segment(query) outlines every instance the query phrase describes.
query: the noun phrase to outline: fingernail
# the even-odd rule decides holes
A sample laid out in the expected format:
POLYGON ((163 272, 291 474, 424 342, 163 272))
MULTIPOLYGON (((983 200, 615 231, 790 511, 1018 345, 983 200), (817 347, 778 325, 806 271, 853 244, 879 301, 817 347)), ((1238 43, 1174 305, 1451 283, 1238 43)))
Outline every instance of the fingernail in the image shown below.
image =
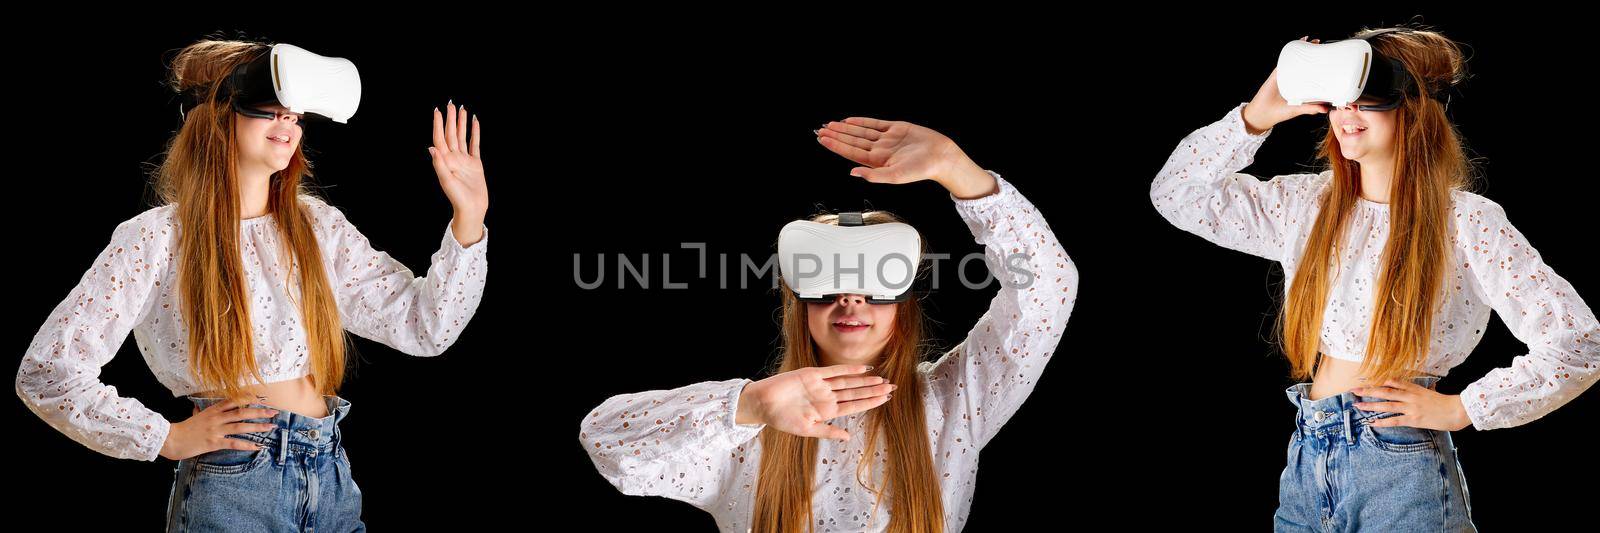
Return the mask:
POLYGON ((896 390, 897 390, 898 386, 896 385, 891 385, 891 391, 896 390))

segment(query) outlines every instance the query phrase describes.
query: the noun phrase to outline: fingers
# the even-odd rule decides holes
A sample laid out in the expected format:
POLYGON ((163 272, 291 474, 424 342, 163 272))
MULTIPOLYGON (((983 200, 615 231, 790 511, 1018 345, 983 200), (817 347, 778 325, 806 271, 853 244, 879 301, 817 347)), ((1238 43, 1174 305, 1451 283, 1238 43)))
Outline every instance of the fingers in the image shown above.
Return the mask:
POLYGON ((1401 412, 1403 402, 1387 401, 1389 402, 1355 402, 1355 406, 1359 409, 1366 411, 1385 412, 1401 412))
POLYGON ((893 124, 891 121, 887 121, 866 117, 849 117, 844 120, 845 123, 853 125, 860 126, 881 132, 888 131, 893 124))
POLYGON ((880 384, 886 382, 885 378, 878 376, 847 375, 838 377, 826 379, 832 389, 837 390, 856 388, 880 384))
POLYGON ((1324 103, 1309 103, 1297 106, 1297 113, 1302 114, 1321 114, 1331 112, 1331 105, 1324 103))
POLYGON ((480 130, 479 121, 477 116, 472 116, 472 123, 471 141, 470 150, 470 155, 481 159, 481 154, 480 141, 481 137, 480 130))
POLYGON ((1402 392, 1393 388, 1381 386, 1373 387, 1360 387, 1351 389, 1352 393, 1362 396, 1379 398, 1387 400, 1403 400, 1402 392))
POLYGON ((845 122, 828 122, 823 125, 825 131, 829 131, 869 141, 875 141, 881 138, 882 132, 862 126, 845 122))
POLYGON ((869 152, 860 148, 845 143, 833 138, 819 135, 818 140, 823 146, 831 151, 855 162, 865 164, 868 162, 869 152))
POLYGON ((815 367, 819 378, 826 379, 849 374, 861 374, 873 369, 873 366, 857 364, 841 364, 821 367, 815 367))
POLYGON ((461 151, 466 152, 468 148, 467 134, 468 126, 467 118, 468 114, 464 104, 459 108, 458 117, 457 132, 459 136, 457 140, 457 145, 461 151))
POLYGON ((879 385, 867 387, 861 387, 836 391, 835 396, 835 400, 839 402, 851 401, 881 396, 885 396, 897 389, 897 385, 885 383, 879 385))
POLYGON ((864 138, 842 133, 829 129, 820 129, 815 131, 819 137, 826 137, 834 139, 849 145, 863 150, 870 151, 872 147, 872 141, 864 138))
POLYGON ((230 414, 229 421, 236 421, 249 419, 272 418, 278 414, 277 410, 262 408, 240 408, 230 414))
POLYGON ((838 412, 836 416, 845 416, 865 411, 879 406, 887 402, 893 396, 890 394, 886 394, 879 396, 874 396, 869 398, 837 403, 838 412))
POLYGON ((231 434, 256 433, 270 431, 276 428, 276 424, 264 423, 253 423, 238 422, 234 423, 226 424, 226 433, 231 434))
POLYGON ((850 175, 862 178, 870 182, 877 183, 897 183, 901 181, 899 171, 892 166, 879 168, 867 167, 858 167, 851 169, 850 175))
POLYGON ((438 150, 442 151, 448 148, 443 123, 443 116, 437 107, 433 109, 433 130, 432 134, 434 147, 438 150))
POLYGON ((453 100, 447 103, 445 130, 445 135, 446 145, 450 151, 460 151, 457 141, 458 134, 457 129, 457 115, 453 100))

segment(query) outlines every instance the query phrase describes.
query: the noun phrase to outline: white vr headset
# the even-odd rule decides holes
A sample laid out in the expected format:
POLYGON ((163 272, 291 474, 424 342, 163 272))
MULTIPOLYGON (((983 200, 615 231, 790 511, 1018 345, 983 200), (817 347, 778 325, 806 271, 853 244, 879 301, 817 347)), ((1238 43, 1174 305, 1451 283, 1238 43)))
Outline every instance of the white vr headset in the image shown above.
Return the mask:
POLYGON ((839 225, 833 225, 801 220, 790 222, 781 229, 778 242, 779 269, 783 280, 802 302, 829 302, 838 294, 865 294, 869 303, 882 304, 904 301, 908 297, 920 260, 920 236, 913 227, 899 222, 864 225, 861 212, 839 214, 839 225))
MULTIPOLYGON (((1404 28, 1384 28, 1349 39, 1319 44, 1299 40, 1291 41, 1282 48, 1277 65, 1277 84, 1280 95, 1291 105, 1300 105, 1309 102, 1326 102, 1336 107, 1342 107, 1365 96, 1380 103, 1357 105, 1362 111, 1383 111, 1397 108, 1405 96, 1415 94, 1413 78, 1400 62, 1383 56, 1372 47, 1369 40, 1376 36, 1399 31, 1411 31, 1404 28)), ((1449 101, 1446 89, 1428 95, 1445 103, 1449 101)))
MULTIPOLYGON (((348 59, 319 55, 290 44, 280 43, 271 46, 270 50, 250 62, 239 66, 230 74, 218 91, 214 102, 222 102, 232 97, 234 111, 249 116, 263 118, 276 118, 275 114, 254 107, 267 104, 280 104, 291 112, 323 117, 338 123, 346 123, 356 112, 361 98, 361 82, 356 66, 348 59)), ((196 89, 187 94, 181 112, 185 114, 204 100, 204 95, 196 89)))

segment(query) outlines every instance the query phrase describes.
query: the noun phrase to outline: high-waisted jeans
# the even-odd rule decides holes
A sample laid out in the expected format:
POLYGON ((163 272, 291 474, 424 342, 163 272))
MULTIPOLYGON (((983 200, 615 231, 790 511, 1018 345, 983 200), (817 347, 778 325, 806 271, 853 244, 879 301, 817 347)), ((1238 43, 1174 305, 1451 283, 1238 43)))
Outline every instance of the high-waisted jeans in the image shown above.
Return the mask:
MULTIPOLYGON (((1358 410, 1356 402, 1381 402, 1389 400, 1347 392, 1313 401, 1309 399, 1310 382, 1292 385, 1285 390, 1289 401, 1297 407, 1297 427, 1288 440, 1287 463, 1280 477, 1279 506, 1274 517, 1274 531, 1344 532, 1349 531, 1477 531, 1470 518, 1470 498, 1450 432, 1405 426, 1378 427, 1369 423, 1401 413, 1358 410)), ((1410 380, 1430 389, 1439 377, 1421 375, 1410 380)))
MULTIPOLYGON (((167 510, 166 530, 170 532, 189 531, 270 532, 337 532, 366 531, 361 518, 361 491, 352 478, 350 461, 341 443, 339 423, 349 412, 350 402, 339 396, 325 395, 329 414, 318 419, 283 410, 272 418, 250 418, 240 422, 274 424, 273 430, 228 435, 261 445, 259 450, 220 449, 177 462, 167 510)), ((202 411, 222 398, 189 397, 202 411)), ((272 408, 264 404, 252 403, 247 407, 272 408)))

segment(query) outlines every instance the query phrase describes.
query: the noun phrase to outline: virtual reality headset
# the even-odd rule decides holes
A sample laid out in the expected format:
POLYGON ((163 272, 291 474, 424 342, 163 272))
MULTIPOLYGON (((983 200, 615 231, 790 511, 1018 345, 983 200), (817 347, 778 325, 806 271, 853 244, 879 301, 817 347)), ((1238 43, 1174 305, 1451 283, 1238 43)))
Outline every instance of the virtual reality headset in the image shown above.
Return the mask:
POLYGON ((838 226, 802 220, 790 222, 781 229, 778 242, 779 269, 783 280, 802 302, 831 302, 839 294, 860 294, 866 296, 868 303, 885 304, 907 300, 920 262, 920 236, 912 226, 899 222, 864 225, 860 212, 839 213, 838 226))
MULTIPOLYGON (((260 118, 277 118, 274 113, 255 108, 264 105, 278 104, 295 113, 304 113, 308 117, 319 117, 345 124, 356 112, 361 98, 361 82, 356 66, 348 59, 320 55, 290 44, 278 43, 257 58, 234 69, 219 88, 214 103, 219 103, 232 98, 234 112, 260 118)), ((183 115, 205 100, 204 89, 197 88, 187 92, 181 111, 183 115)))
MULTIPOLYGON (((1312 102, 1326 102, 1340 108, 1365 97, 1380 103, 1357 105, 1362 111, 1381 111, 1395 109, 1407 95, 1419 94, 1419 85, 1399 61, 1380 54, 1371 46, 1369 39, 1383 34, 1410 30, 1403 28, 1384 28, 1355 38, 1318 44, 1297 40, 1288 42, 1281 50, 1277 65, 1277 83, 1280 94, 1291 106, 1312 102)), ((1450 87, 1428 95, 1448 105, 1450 87)))

